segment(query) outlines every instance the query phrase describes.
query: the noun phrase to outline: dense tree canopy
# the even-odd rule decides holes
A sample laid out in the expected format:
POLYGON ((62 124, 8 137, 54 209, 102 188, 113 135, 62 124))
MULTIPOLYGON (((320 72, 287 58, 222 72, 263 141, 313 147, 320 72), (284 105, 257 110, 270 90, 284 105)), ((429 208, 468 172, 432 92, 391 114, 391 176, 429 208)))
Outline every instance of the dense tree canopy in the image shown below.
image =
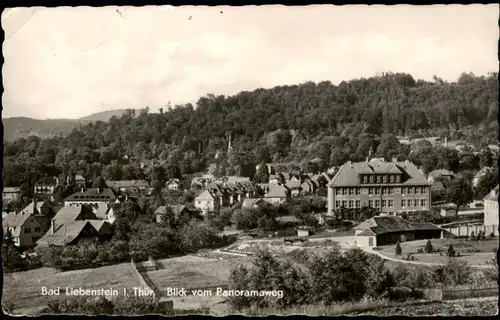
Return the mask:
MULTIPOLYGON (((367 79, 359 79, 334 85, 327 81, 241 92, 233 96, 208 95, 199 99, 197 104, 171 107, 168 112, 152 113, 146 108, 136 115, 134 110, 130 110, 121 117, 112 117, 108 123, 97 122, 77 127, 68 136, 45 139, 31 137, 5 143, 4 156, 4 182, 6 186, 19 186, 25 183, 31 184, 41 175, 58 175, 63 171, 81 174, 90 179, 101 176, 105 179, 144 179, 163 182, 168 179, 203 170, 210 164, 214 164, 226 174, 255 175, 255 165, 265 161, 296 161, 307 166, 315 158, 323 160, 310 167, 340 165, 347 160, 363 160, 371 148, 377 156, 405 158, 411 150, 408 146, 400 144, 396 136, 404 135, 413 137, 435 135, 464 139, 477 145, 498 142, 498 85, 496 73, 483 78, 464 73, 456 82, 414 80, 411 75, 389 73, 367 79), (229 135, 233 150, 228 154, 229 135)), ((438 152, 434 158, 425 161, 454 169, 461 159, 445 160, 438 152)), ((492 158, 484 154, 480 163, 490 164, 492 158)), ((423 149, 431 147, 422 144, 423 149)))

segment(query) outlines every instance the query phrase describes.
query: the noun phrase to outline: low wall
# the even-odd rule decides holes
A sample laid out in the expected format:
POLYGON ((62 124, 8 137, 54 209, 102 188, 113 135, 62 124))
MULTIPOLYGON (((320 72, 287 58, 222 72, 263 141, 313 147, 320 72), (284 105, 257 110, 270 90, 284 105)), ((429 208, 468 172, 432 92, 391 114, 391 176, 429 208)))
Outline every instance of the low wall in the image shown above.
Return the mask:
POLYGON ((463 225, 461 226, 447 227, 443 227, 443 229, 456 236, 471 236, 471 235, 473 231, 476 236, 482 230, 487 238, 492 232, 495 236, 499 236, 498 226, 494 226, 490 225, 491 226, 477 225, 463 225))
POLYGON ((154 291, 154 288, 150 286, 141 274, 138 269, 136 265, 133 260, 131 260, 130 265, 131 270, 134 278, 135 278, 135 280, 139 282, 143 288, 150 290, 156 293, 157 293, 155 289, 154 291))
POLYGON ((465 299, 472 298, 491 297, 498 296, 499 292, 499 287, 493 287, 489 288, 466 289, 456 290, 442 290, 442 300, 448 300, 465 299))

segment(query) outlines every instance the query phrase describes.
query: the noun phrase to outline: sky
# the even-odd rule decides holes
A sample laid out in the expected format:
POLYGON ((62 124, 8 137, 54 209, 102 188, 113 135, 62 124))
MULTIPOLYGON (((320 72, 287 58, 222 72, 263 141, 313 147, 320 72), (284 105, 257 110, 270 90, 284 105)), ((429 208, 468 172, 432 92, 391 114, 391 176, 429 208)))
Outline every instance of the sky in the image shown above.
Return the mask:
POLYGON ((152 113, 169 104, 193 103, 208 93, 230 95, 243 91, 314 81, 330 81, 335 84, 357 78, 367 78, 382 72, 405 72, 417 79, 431 80, 434 75, 448 81, 455 81, 462 72, 473 72, 476 76, 498 71, 498 5, 377 6, 343 6, 323 5, 299 7, 284 6, 194 7, 147 6, 143 7, 101 7, 13 8, 2 12, 1 23, 6 35, 3 45, 4 65, 2 71, 5 92, 2 97, 3 117, 23 116, 40 119, 53 118, 78 118, 106 110, 150 107, 152 113))

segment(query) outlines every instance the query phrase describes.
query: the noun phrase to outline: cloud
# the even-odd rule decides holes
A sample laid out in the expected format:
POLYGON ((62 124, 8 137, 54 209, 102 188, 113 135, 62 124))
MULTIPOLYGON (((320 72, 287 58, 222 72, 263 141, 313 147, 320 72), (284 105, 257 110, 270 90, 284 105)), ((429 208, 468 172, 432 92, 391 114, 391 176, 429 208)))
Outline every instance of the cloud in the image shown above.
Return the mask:
POLYGON ((111 108, 140 108, 148 105, 153 111, 170 101, 174 104, 193 102, 208 93, 231 95, 243 90, 313 81, 329 80, 334 83, 355 78, 372 76, 379 72, 409 72, 416 78, 431 79, 434 74, 452 82, 466 70, 481 74, 497 70, 498 7, 492 5, 444 6, 318 6, 296 7, 277 6, 261 7, 178 7, 173 10, 167 7, 41 8, 16 8, 2 13, 2 26, 5 31, 3 76, 5 91, 2 99, 4 107, 3 116, 23 116, 44 118, 79 117, 111 108))

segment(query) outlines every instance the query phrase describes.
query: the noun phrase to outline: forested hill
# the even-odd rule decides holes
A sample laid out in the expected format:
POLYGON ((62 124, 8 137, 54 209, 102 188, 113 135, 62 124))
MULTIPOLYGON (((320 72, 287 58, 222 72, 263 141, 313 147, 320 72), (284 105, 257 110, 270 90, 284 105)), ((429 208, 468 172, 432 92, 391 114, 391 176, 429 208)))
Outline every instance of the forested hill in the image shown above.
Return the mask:
POLYGON ((341 163, 347 159, 363 159, 371 147, 386 155, 407 155, 409 151, 400 146, 395 136, 417 136, 440 135, 452 139, 464 138, 476 144, 498 143, 498 80, 496 73, 483 78, 464 73, 456 82, 447 83, 438 78, 431 82, 416 80, 409 74, 384 74, 380 76, 343 82, 336 86, 329 82, 311 83, 242 92, 230 97, 210 95, 200 98, 195 109, 191 104, 149 115, 147 107, 137 113, 130 111, 119 117, 112 117, 108 123, 96 122, 76 129, 66 137, 39 142, 20 140, 5 146, 5 158, 14 157, 18 160, 28 156, 44 155, 44 162, 66 166, 71 163, 80 171, 90 174, 89 166, 94 163, 106 166, 116 160, 123 162, 123 156, 142 162, 153 159, 179 164, 184 172, 202 170, 219 153, 219 159, 226 159, 230 167, 255 164, 264 161, 285 161, 321 158, 329 165, 341 163), (224 152, 227 148, 229 132, 232 138, 233 152, 226 158, 224 152), (30 150, 25 144, 32 144, 30 150))
POLYGON ((78 119, 51 119, 43 120, 24 117, 15 117, 2 119, 4 127, 4 141, 11 141, 20 138, 25 138, 31 136, 31 135, 43 138, 50 138, 56 136, 63 136, 69 133, 80 124, 86 124, 93 121, 108 121, 113 116, 121 116, 126 110, 111 110, 94 114, 78 119))

